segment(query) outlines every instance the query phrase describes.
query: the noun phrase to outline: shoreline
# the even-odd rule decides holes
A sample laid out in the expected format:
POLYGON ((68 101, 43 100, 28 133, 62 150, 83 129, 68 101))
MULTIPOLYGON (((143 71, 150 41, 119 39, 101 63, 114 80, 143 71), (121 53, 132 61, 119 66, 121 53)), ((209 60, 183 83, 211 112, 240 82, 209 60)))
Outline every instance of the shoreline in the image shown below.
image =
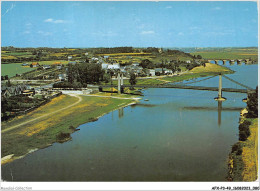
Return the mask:
MULTIPOLYGON (((258 118, 247 118, 246 115, 248 111, 245 107, 240 113, 241 118, 239 120, 239 126, 243 124, 245 122, 250 122, 249 128, 250 134, 246 140, 242 141, 243 140, 238 140, 237 142, 232 145, 232 149, 230 153, 229 152, 228 167, 228 171, 227 180, 230 181, 243 181, 245 182, 256 181, 258 177, 258 153, 257 155, 258 149, 258 118)), ((239 130, 239 134, 241 132, 240 128, 239 130)))
MULTIPOLYGON (((25 154, 20 156, 14 156, 14 154, 10 154, 5 156, 1 158, 1 166, 14 161, 18 159, 24 158, 26 156, 41 149, 43 149, 51 146, 55 143, 59 143, 57 140, 56 141, 48 144, 41 148, 37 148, 31 149, 25 154)), ((118 109, 127 107, 131 105, 135 105, 141 98, 135 97, 137 98, 123 98, 112 96, 114 97, 105 96, 101 96, 104 97, 116 99, 124 99, 128 100, 130 99, 133 101, 130 103, 125 104, 125 103, 118 105, 118 107, 114 108, 114 109, 107 112, 105 112, 100 115, 94 118, 98 120, 101 116, 102 117, 107 114, 113 111, 118 110, 118 109)), ((80 126, 86 123, 95 122, 93 121, 88 121, 86 122, 81 124, 76 127, 74 131, 69 134, 71 134, 79 130, 75 130, 80 126)), ((89 97, 93 96, 98 97, 102 97, 98 95, 81 95, 84 96, 89 96, 89 97)), ((71 141, 73 139, 69 139, 65 141, 61 143, 59 144, 61 144, 65 142, 71 141)))

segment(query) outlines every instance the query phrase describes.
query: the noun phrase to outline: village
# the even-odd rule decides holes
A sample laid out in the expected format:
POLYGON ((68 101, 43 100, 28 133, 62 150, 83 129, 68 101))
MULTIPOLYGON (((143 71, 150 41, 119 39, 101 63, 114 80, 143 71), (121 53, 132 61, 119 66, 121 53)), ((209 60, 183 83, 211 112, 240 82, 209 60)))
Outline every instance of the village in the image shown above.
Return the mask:
POLYGON ((184 57, 178 58, 170 57, 166 59, 157 60, 153 58, 160 56, 164 56, 164 51, 159 48, 154 48, 152 53, 145 53, 142 51, 135 53, 94 54, 91 52, 82 52, 78 55, 68 55, 61 60, 47 61, 37 61, 25 62, 15 65, 23 69, 31 69, 27 72, 19 73, 18 71, 14 76, 9 77, 9 75, 1 76, 2 81, 1 85, 2 109, 1 115, 3 121, 13 117, 30 111, 50 101, 51 99, 69 91, 77 90, 84 94, 94 93, 98 91, 98 84, 103 84, 116 82, 119 73, 128 84, 132 74, 138 84, 138 79, 150 79, 178 75, 187 70, 200 65, 202 59, 196 59, 190 55, 186 56, 183 52, 184 57), (92 78, 96 78, 92 80, 87 79, 86 76, 90 76, 94 70, 99 72, 92 78), (87 73, 85 72, 87 67, 91 66, 87 73), (83 75, 74 74, 78 73, 74 71, 77 71, 83 75), (85 78, 80 81, 79 78, 85 78))

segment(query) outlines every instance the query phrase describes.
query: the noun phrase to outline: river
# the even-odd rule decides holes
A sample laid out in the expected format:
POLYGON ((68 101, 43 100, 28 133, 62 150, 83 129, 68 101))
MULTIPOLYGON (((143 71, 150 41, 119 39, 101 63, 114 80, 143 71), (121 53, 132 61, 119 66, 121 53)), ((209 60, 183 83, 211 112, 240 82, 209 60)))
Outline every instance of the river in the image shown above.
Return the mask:
MULTIPOLYGON (((78 126, 80 130, 72 134, 72 141, 66 142, 62 144, 56 143, 47 148, 39 150, 11 163, 2 166, 2 179, 10 181, 124 181, 226 181, 228 156, 233 144, 238 141, 238 127, 240 112, 246 105, 242 100, 247 94, 233 93, 222 93, 228 99, 221 104, 212 99, 217 96, 217 92, 193 90, 169 89, 143 89, 144 96, 140 103, 108 113, 97 121, 78 126)), ((243 65, 226 66, 237 72, 227 76, 231 78, 254 88, 257 86, 257 65, 243 65)), ((193 85, 218 86, 218 77, 216 77, 193 85)), ((223 78, 223 87, 242 88, 223 78)))

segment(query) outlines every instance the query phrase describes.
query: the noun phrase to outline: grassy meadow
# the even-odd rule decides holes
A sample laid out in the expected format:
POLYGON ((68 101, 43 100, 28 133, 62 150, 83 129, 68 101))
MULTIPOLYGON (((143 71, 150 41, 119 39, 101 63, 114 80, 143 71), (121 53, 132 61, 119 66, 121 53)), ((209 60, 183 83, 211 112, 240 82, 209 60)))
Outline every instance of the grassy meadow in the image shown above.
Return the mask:
POLYGON ((22 63, 14 63, 10 64, 1 64, 1 75, 3 76, 8 75, 9 77, 13 77, 17 74, 21 74, 29 71, 35 70, 35 68, 31 68, 28 66, 22 66, 22 63))
MULTIPOLYGON (((37 69, 35 68, 30 68, 30 66, 22 66, 23 63, 13 63, 9 64, 1 64, 1 75, 3 76, 8 75, 9 77, 13 77, 17 74, 20 74, 31 71, 37 69)), ((66 61, 54 60, 52 61, 39 61, 37 62, 41 65, 52 65, 56 62, 61 62, 61 64, 65 64, 65 65, 69 63, 69 61, 66 61)), ((24 62, 29 64, 29 65, 33 62, 24 62)), ((40 72, 42 72, 41 70, 40 72)))
POLYGON ((232 179, 234 181, 256 181, 258 177, 258 118, 243 118, 243 120, 250 121, 251 125, 249 126, 250 134, 246 141, 240 141, 235 144, 239 146, 239 148, 242 148, 241 153, 242 154, 237 154, 237 151, 231 153, 229 161, 230 171, 230 175, 229 175, 232 179))
POLYGON ((43 115, 49 114, 55 111, 56 113, 28 123, 6 132, 2 133, 2 157, 13 154, 15 157, 23 155, 36 148, 43 148, 57 141, 56 137, 60 132, 67 133, 73 133, 75 129, 71 129, 70 126, 77 127, 81 124, 96 120, 100 116, 113 110, 133 102, 133 99, 121 99, 105 97, 83 96, 79 96, 82 100, 77 104, 65 110, 57 112, 56 111, 69 106, 69 105, 78 101, 77 97, 66 95, 61 95, 45 105, 25 115, 17 117, 8 122, 2 122, 2 130, 12 127, 43 115))
POLYGON ((244 164, 244 168, 242 173, 243 181, 253 181, 257 180, 258 166, 258 119, 256 118, 255 119, 251 119, 249 120, 253 123, 249 126, 250 130, 251 135, 247 138, 249 139, 245 141, 242 146, 243 148, 242 155, 242 159, 244 164))

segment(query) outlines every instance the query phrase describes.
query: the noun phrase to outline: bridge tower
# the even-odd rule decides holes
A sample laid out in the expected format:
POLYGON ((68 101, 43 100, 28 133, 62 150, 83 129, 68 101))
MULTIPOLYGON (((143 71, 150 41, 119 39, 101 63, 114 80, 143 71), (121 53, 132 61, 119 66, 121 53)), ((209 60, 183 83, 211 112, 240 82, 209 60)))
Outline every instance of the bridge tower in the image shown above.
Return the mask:
POLYGON ((124 86, 123 77, 123 72, 121 75, 121 93, 124 93, 124 87, 123 84, 124 86))
POLYGON ((227 99, 223 97, 222 96, 222 76, 223 75, 219 74, 219 84, 218 93, 218 97, 214 98, 216 101, 224 101, 227 99))
POLYGON ((123 84, 123 74, 121 74, 121 87, 123 84))
POLYGON ((118 75, 118 94, 121 94, 121 77, 120 79, 121 76, 119 72, 118 75))

